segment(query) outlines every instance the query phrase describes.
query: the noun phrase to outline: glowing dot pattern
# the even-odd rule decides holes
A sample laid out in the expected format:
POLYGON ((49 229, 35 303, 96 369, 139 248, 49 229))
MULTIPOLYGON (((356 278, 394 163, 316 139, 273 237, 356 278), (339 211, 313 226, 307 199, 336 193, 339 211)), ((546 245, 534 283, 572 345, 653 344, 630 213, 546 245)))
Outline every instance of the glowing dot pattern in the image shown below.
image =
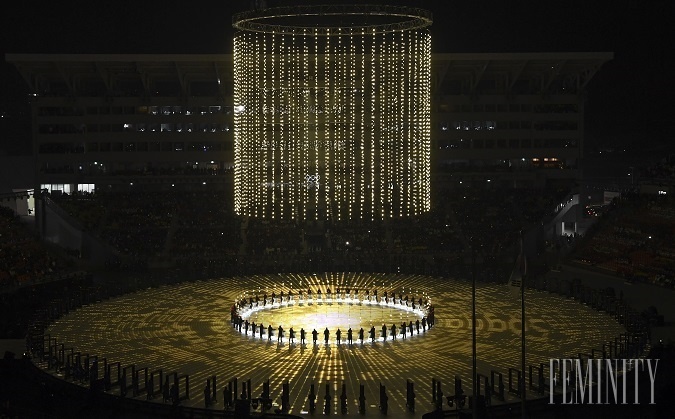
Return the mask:
POLYGON ((239 31, 234 38, 234 94, 235 212, 240 215, 278 219, 383 219, 417 215, 430 210, 430 125, 431 35, 426 29, 380 33, 363 30, 360 34, 335 28, 320 33, 316 30, 289 34, 239 31))
MULTIPOLYGON (((471 290, 468 282, 422 276, 328 273, 319 276, 294 274, 228 278, 149 289, 81 308, 57 320, 47 332, 68 347, 127 365, 145 366, 189 374, 192 385, 191 399, 182 402, 186 406, 204 407, 202 388, 212 375, 218 376, 219 394, 214 409, 222 409, 222 387, 233 377, 252 380, 254 396, 260 394, 263 380, 270 379, 272 396, 278 400, 284 380, 290 380, 291 414, 307 410, 307 396, 311 383, 316 384, 319 398, 323 397, 326 382, 330 382, 336 413, 342 382, 347 384, 350 414, 358 414, 358 384, 365 384, 368 414, 376 414, 380 381, 387 386, 390 414, 405 412, 405 379, 414 380, 417 399, 416 418, 432 409, 430 386, 432 378, 441 379, 445 395, 453 391, 453 379, 456 374, 462 377, 465 394, 471 394, 471 290), (245 296, 277 290, 298 290, 321 286, 332 288, 357 287, 431 296, 436 322, 432 329, 412 339, 370 343, 347 345, 345 336, 341 345, 337 345, 333 334, 329 345, 312 345, 300 345, 298 335, 295 343, 271 341, 236 332, 229 321, 232 302, 245 296)), ((598 347, 625 331, 614 319, 589 307, 563 297, 543 292, 527 291, 527 364, 548 363, 549 358, 571 357, 598 347)), ((493 368, 507 375, 509 367, 520 369, 520 300, 509 293, 508 286, 479 284, 477 290, 477 336, 478 372, 488 376, 493 368)), ((517 401, 507 393, 507 401, 517 401)))

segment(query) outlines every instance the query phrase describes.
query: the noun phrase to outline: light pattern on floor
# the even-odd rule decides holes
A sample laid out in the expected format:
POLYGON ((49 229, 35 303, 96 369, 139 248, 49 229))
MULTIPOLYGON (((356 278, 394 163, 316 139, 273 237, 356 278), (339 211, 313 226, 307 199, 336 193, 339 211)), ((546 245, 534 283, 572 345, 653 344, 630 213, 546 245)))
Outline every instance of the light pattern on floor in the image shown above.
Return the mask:
MULTIPOLYGON (((326 383, 331 385, 335 414, 343 381, 347 384, 349 414, 357 414, 359 384, 365 384, 368 413, 376 413, 379 395, 379 382, 387 386, 390 413, 405 411, 406 378, 414 382, 417 399, 417 416, 431 410, 431 382, 434 377, 442 381, 444 395, 452 393, 454 375, 462 376, 465 394, 471 394, 471 287, 470 282, 420 276, 364 274, 299 275, 267 275, 218 279, 145 290, 81 308, 59 319, 47 333, 77 350, 122 363, 190 375, 191 397, 184 405, 203 407, 205 380, 215 374, 218 378, 218 401, 212 408, 222 409, 222 387, 233 377, 252 380, 254 398, 260 395, 263 380, 269 379, 272 397, 278 402, 283 381, 290 380, 291 414, 307 411, 307 395, 313 382, 317 390, 317 409, 321 409, 326 383), (230 322, 230 307, 241 295, 284 289, 303 290, 321 284, 334 288, 349 286, 422 296, 431 299, 435 308, 435 327, 413 338, 371 342, 347 344, 345 335, 338 346, 332 333, 330 345, 324 345, 320 334, 319 345, 313 346, 309 334, 306 345, 300 345, 298 334, 295 342, 269 340, 236 332, 230 322)), ((572 300, 546 292, 527 291, 527 364, 548 363, 549 358, 574 357, 580 352, 587 353, 619 335, 625 330, 609 316, 572 300)), ((508 291, 509 286, 479 284, 476 291, 477 323, 477 369, 480 374, 490 375, 490 370, 498 370, 506 376, 509 368, 520 368, 520 299, 508 291)), ((285 314, 280 310, 274 319, 285 325, 293 309, 285 314)))

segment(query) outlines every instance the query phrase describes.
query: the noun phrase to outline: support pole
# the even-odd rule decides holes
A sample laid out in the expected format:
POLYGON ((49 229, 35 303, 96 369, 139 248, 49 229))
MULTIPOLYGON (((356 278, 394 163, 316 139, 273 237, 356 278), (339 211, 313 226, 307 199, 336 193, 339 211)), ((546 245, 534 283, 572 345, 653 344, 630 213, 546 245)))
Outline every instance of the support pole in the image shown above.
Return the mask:
MULTIPOLYGON (((520 385, 521 401, 521 417, 526 419, 526 414, 525 410, 526 406, 526 390, 525 379, 526 357, 525 319, 525 287, 527 268, 527 264, 524 249, 524 244, 522 244, 523 248, 521 251, 524 265, 524 269, 521 282, 521 365, 522 377, 520 385)), ((522 242, 522 236, 521 238, 521 244, 522 242)))
POLYGON ((478 419, 478 402, 477 391, 478 385, 476 381, 477 373, 476 337, 476 253, 475 244, 472 240, 472 395, 473 393, 472 400, 473 400, 472 407, 472 415, 473 419, 478 419))

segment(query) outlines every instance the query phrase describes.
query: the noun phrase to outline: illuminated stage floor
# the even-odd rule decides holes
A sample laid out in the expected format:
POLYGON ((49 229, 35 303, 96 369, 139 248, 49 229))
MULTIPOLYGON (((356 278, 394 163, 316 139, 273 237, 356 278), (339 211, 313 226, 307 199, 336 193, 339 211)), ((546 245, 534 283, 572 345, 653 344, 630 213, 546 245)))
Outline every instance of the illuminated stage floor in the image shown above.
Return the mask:
MULTIPOLYGON (((386 385, 389 399, 389 414, 399 416, 405 411, 406 378, 415 383, 417 417, 432 409, 430 385, 433 377, 442 380, 444 395, 452 394, 454 375, 462 376, 465 394, 471 394, 471 290, 469 282, 419 276, 363 274, 328 274, 324 276, 276 275, 219 279, 146 290, 82 308, 58 320, 47 333, 77 350, 138 367, 161 368, 166 371, 190 375, 191 398, 182 405, 203 407, 205 380, 215 374, 218 378, 218 401, 212 408, 223 409, 222 387, 232 378, 251 379, 253 396, 260 396, 263 380, 269 379, 272 398, 279 403, 283 380, 290 380, 290 413, 303 414, 308 409, 307 396, 311 382, 317 387, 317 415, 321 408, 326 382, 330 382, 334 405, 332 411, 336 415, 342 382, 347 384, 349 414, 358 414, 358 384, 365 384, 367 414, 377 414, 379 383, 386 385), (332 287, 353 287, 385 290, 429 296, 435 308, 436 325, 430 330, 413 338, 360 343, 346 344, 346 332, 341 345, 337 345, 332 332, 330 345, 323 345, 323 334, 319 336, 319 345, 313 347, 309 333, 306 346, 300 344, 298 326, 295 343, 277 342, 276 335, 272 341, 239 333, 230 325, 230 309, 235 299, 279 290, 317 288, 319 284, 332 287)), ((569 299, 543 292, 527 291, 527 364, 548 363, 549 358, 569 357, 589 352, 616 337, 625 330, 609 316, 569 299)), ((506 386, 508 368, 520 368, 520 300, 503 285, 479 284, 477 288, 477 369, 480 374, 489 375, 492 369, 503 372, 506 386)), ((347 306, 348 317, 363 324, 378 316, 387 315, 392 319, 411 314, 392 309, 386 313, 369 314, 357 305, 347 306)), ((285 326, 297 320, 295 308, 268 310, 265 317, 285 326)), ((329 316, 330 305, 315 307, 317 314, 310 316, 315 325, 321 323, 322 309, 329 316)), ((507 394, 507 400, 518 400, 507 394)))

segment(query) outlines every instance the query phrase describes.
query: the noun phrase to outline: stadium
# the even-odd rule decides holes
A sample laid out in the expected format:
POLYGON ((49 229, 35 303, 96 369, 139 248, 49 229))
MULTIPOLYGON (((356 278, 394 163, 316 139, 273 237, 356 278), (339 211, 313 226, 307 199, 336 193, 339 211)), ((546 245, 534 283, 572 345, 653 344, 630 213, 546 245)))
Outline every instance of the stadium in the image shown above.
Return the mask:
POLYGON ((616 195, 625 205, 616 217, 625 228, 619 232, 587 212, 597 197, 583 181, 585 93, 596 72, 614 56, 609 52, 527 53, 431 53, 433 14, 417 7, 346 5, 261 8, 234 15, 233 54, 6 54, 30 90, 33 185, 3 194, 3 262, 4 336, 25 338, 24 358, 51 396, 43 405, 93 415, 114 411, 123 415, 199 417, 304 417, 315 414, 459 417, 472 411, 480 417, 538 416, 559 409, 548 402, 562 398, 561 372, 549 369, 549 359, 647 358, 655 349, 651 326, 664 321, 659 312, 647 317, 624 299, 625 284, 603 286, 559 268, 564 264, 593 268, 594 275, 621 275, 642 294, 642 283, 663 290, 661 302, 673 297, 672 245, 667 234, 675 210, 664 194, 642 199, 634 190, 616 195), (40 240, 26 240, 21 220, 29 220, 40 240), (649 215, 647 224, 632 225, 631 212, 649 215), (619 250, 602 247, 618 236, 623 247, 619 250))

